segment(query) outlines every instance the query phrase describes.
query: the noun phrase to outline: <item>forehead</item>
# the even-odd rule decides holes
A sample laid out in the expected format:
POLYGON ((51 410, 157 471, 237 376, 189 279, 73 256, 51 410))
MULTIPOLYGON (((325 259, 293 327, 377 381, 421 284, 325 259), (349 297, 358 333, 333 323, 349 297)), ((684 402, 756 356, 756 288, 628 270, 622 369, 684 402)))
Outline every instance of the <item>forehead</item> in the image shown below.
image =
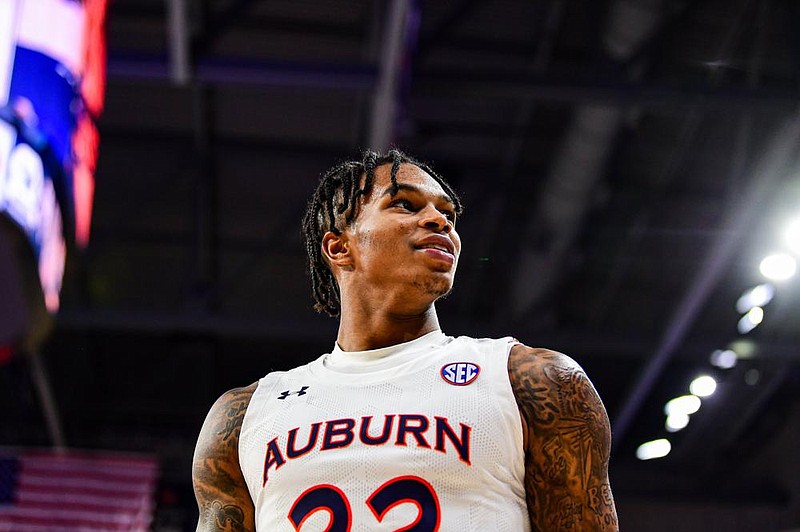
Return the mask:
MULTIPOLYGON (((438 181, 422 169, 412 164, 404 163, 399 166, 396 177, 398 185, 410 185, 414 187, 427 195, 448 197, 446 193, 438 181)), ((378 197, 384 194, 391 186, 391 164, 386 164, 377 168, 375 172, 372 193, 372 197, 378 197)))

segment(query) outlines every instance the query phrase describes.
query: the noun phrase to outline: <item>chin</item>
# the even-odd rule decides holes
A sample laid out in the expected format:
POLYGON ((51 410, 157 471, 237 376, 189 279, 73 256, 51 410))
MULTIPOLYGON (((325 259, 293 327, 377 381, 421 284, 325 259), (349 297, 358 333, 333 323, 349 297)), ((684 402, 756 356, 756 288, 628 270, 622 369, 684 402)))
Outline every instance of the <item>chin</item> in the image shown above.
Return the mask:
POLYGON ((436 301, 447 298, 452 292, 453 288, 452 284, 447 290, 440 294, 436 297, 436 301))
POLYGON ((444 278, 440 277, 436 278, 429 278, 425 279, 417 279, 414 284, 416 288, 417 288, 426 295, 432 298, 432 302, 449 295, 453 287, 453 283, 451 277, 444 278))

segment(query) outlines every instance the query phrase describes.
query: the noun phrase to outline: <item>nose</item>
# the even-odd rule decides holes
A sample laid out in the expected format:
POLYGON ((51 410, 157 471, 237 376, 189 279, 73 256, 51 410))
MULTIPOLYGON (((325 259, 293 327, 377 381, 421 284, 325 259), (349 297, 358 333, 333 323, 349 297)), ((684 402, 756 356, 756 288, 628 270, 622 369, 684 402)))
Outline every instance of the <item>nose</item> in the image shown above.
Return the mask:
POLYGON ((420 219, 420 225, 430 229, 433 229, 439 232, 450 233, 453 228, 452 222, 441 212, 435 207, 431 205, 422 211, 422 216, 420 219))

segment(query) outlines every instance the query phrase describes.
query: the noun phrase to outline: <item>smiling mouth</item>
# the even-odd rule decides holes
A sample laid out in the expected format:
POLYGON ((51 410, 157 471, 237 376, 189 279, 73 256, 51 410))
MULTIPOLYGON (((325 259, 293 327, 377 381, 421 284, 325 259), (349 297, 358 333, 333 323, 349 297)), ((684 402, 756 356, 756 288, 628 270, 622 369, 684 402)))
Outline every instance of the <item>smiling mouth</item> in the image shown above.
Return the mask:
POLYGON ((430 245, 416 248, 430 258, 440 263, 447 265, 448 269, 453 267, 456 260, 455 255, 443 246, 431 246, 430 245))
POLYGON ((451 250, 444 246, 436 245, 432 245, 428 245, 422 246, 417 249, 428 250, 433 250, 440 251, 447 254, 451 256, 455 256, 451 250))
POLYGON ((428 236, 417 241, 415 247, 419 250, 427 251, 431 254, 446 256, 452 259, 455 259, 456 253, 456 248, 453 242, 445 236, 441 235, 428 235, 428 236))

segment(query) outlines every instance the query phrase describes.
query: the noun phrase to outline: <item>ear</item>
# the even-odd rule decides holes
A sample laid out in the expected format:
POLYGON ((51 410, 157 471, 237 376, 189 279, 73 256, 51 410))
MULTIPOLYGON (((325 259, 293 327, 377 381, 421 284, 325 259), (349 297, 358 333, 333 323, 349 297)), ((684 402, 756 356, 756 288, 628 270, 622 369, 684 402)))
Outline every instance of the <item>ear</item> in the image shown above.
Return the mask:
POLYGON ((323 254, 332 266, 336 266, 341 269, 350 269, 353 262, 353 257, 349 242, 348 235, 344 232, 338 235, 328 230, 322 237, 322 250, 323 254))

